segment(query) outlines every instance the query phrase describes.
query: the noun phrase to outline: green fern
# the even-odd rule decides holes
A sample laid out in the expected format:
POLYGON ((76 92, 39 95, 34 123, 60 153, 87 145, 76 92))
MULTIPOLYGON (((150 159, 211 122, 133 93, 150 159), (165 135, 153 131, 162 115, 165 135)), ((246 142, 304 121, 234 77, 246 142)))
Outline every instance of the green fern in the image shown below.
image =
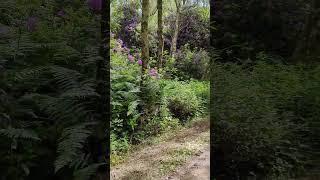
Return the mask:
POLYGON ((37 135, 36 133, 31 130, 22 129, 18 129, 10 127, 6 129, 0 129, 0 134, 4 136, 5 136, 10 139, 20 139, 33 140, 37 141, 41 140, 37 135))
POLYGON ((27 68, 15 74, 15 80, 20 82, 21 81, 32 80, 41 76, 49 70, 49 66, 39 66, 37 67, 31 68, 27 68))
POLYGON ((73 180, 89 180, 91 177, 92 176, 96 174, 97 170, 100 166, 105 165, 105 163, 95 163, 97 164, 92 164, 84 168, 78 170, 73 173, 73 180))
POLYGON ((62 168, 72 163, 77 157, 81 151, 83 145, 89 136, 92 132, 91 131, 87 129, 87 127, 94 124, 95 123, 85 123, 78 125, 74 126, 64 129, 59 140, 58 149, 57 151, 59 155, 56 160, 55 163, 55 172, 57 172, 62 168))

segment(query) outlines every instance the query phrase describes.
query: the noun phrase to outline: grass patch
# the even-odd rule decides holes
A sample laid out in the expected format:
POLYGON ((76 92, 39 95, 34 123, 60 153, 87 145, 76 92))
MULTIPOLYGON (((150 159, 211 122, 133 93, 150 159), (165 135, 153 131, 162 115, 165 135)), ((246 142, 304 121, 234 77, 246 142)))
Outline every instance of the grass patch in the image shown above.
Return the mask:
POLYGON ((115 166, 124 162, 127 156, 126 154, 119 155, 117 154, 111 154, 110 156, 110 160, 111 166, 115 166))
POLYGON ((160 163, 159 171, 160 175, 164 175, 170 172, 171 172, 179 166, 183 165, 189 157, 190 157, 196 153, 191 150, 186 148, 182 148, 180 149, 176 149, 168 152, 169 158, 164 160, 161 160, 160 163))

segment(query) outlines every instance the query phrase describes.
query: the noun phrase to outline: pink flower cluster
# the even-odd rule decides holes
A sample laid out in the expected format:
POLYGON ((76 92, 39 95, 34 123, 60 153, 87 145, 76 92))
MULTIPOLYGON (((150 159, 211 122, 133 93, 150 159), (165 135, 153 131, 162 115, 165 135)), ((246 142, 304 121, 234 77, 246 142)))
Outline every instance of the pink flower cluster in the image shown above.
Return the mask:
POLYGON ((130 53, 128 56, 128 60, 131 62, 134 62, 134 55, 133 57, 130 53))
POLYGON ((149 71, 149 75, 154 78, 158 78, 159 76, 157 75, 159 75, 156 68, 151 68, 149 71))
MULTIPOLYGON (((135 53, 134 55, 130 54, 130 49, 124 45, 123 41, 121 39, 117 39, 116 43, 116 47, 114 48, 113 49, 114 52, 119 52, 127 54, 128 59, 130 63, 135 63, 135 59, 138 59, 137 63, 140 65, 142 65, 143 64, 141 59, 139 57, 139 53, 135 53)), ((114 38, 114 33, 113 36, 114 38)))
MULTIPOLYGON (((129 62, 134 63, 135 63, 135 57, 133 55, 129 54, 128 53, 128 58, 129 62)), ((142 61, 143 60, 139 59, 139 57, 137 57, 138 61, 136 62, 140 65, 142 65, 142 61)))

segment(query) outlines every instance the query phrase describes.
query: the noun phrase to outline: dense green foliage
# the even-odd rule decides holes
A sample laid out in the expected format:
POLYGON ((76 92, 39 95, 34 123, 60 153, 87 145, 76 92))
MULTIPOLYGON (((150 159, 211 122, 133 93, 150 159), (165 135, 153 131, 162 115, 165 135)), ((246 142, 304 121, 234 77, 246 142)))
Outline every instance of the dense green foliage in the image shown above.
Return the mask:
POLYGON ((320 66, 271 64, 259 61, 255 65, 219 64, 215 65, 212 75, 214 82, 212 95, 214 96, 213 110, 215 121, 213 131, 215 137, 213 146, 215 147, 214 153, 216 171, 219 176, 224 175, 232 179, 236 179, 236 177, 245 178, 256 175, 258 179, 269 178, 274 179, 282 177, 286 179, 292 176, 299 176, 306 172, 310 173, 315 171, 320 159, 314 157, 319 157, 319 120, 320 104, 319 100, 320 96, 320 66))
POLYGON ((1 156, 0 169, 1 179, 13 180, 20 179, 87 179, 96 172, 97 167, 101 165, 97 159, 96 153, 100 147, 95 147, 95 127, 99 122, 96 105, 99 97, 95 90, 96 84, 95 79, 96 61, 98 57, 99 37, 99 18, 91 11, 86 3, 82 1, 76 1, 60 2, 52 0, 44 1, 10 1, 6 0, 0 2, 0 26, 1 30, 0 47, 0 60, 1 64, 0 81, 0 135, 1 145, 0 152, 1 156))
POLYGON ((183 19, 178 22, 186 33, 178 33, 186 38, 179 38, 182 42, 178 41, 178 48, 177 57, 174 58, 169 54, 171 45, 166 43, 171 42, 173 32, 171 28, 175 14, 174 1, 163 1, 163 13, 164 39, 163 60, 162 67, 159 67, 159 59, 157 59, 157 48, 159 41, 157 31, 158 26, 157 21, 157 8, 156 1, 149 1, 150 15, 148 18, 148 42, 150 57, 144 62, 146 67, 142 68, 144 59, 143 54, 143 48, 145 45, 143 40, 141 27, 142 25, 143 3, 136 1, 119 1, 112 2, 112 14, 115 18, 111 20, 111 26, 112 34, 111 45, 112 105, 111 139, 112 159, 112 163, 117 163, 121 155, 129 150, 131 145, 141 143, 150 137, 169 130, 172 130, 199 116, 205 116, 208 112, 208 108, 209 85, 207 81, 209 56, 207 51, 203 48, 202 39, 208 40, 208 30, 207 23, 209 19, 208 12, 208 7, 199 6, 189 2, 185 4, 182 17, 187 18, 191 13, 193 15, 190 22, 193 26, 183 25, 183 19), (204 25, 203 30, 199 33, 197 41, 190 35, 190 29, 196 30, 197 23, 204 25), (187 13, 191 8, 193 12, 187 13), (187 69, 192 66, 192 70, 187 69), (191 46, 187 44, 191 42, 191 46), (195 47, 199 45, 199 49, 195 47))
POLYGON ((257 53, 264 51, 282 61, 287 63, 298 62, 306 62, 319 61, 320 46, 318 42, 320 37, 319 24, 319 12, 320 4, 318 0, 266 0, 262 1, 258 0, 216 0, 212 2, 212 7, 214 12, 212 20, 214 24, 215 31, 213 36, 214 47, 218 49, 221 53, 221 62, 242 62, 248 60, 254 61, 257 53))
MULTIPOLYGON (((266 0, 262 2, 257 0, 214 0, 214 6, 212 33, 210 37, 208 0, 163 0, 162 14, 163 18, 163 38, 160 39, 157 1, 111 0, 111 43, 111 96, 112 118, 110 125, 112 163, 117 163, 121 155, 129 150, 132 145, 136 145, 157 134, 172 131, 195 118, 211 113, 213 117, 213 165, 215 178, 230 179, 248 179, 251 175, 259 179, 286 179, 318 172, 320 162, 319 154, 320 82, 319 50, 320 32, 320 0, 266 0), (210 53, 215 61, 209 73, 210 53), (213 42, 213 49, 209 44, 209 36, 213 42), (213 100, 209 111, 209 100, 210 96, 213 100), (209 97, 209 78, 212 86, 209 97)), ((107 132, 102 124, 107 124, 102 117, 100 103, 105 97, 100 95, 97 86, 98 63, 102 58, 99 53, 101 38, 100 25, 101 21, 100 0, 75 0, 71 1, 53 0, 0 0, 0 142, 0 180, 41 179, 94 179, 98 168, 105 168, 104 149, 108 147, 97 140, 107 132)))
POLYGON ((215 60, 211 73, 211 84, 213 128, 214 170, 214 176, 218 179, 289 179, 295 176, 309 177, 314 173, 319 174, 319 125, 319 56, 320 52, 319 47, 320 30, 319 25, 319 13, 320 5, 318 0, 267 0, 263 1, 253 0, 249 1, 243 0, 214 0, 211 5, 211 21, 213 25, 211 40, 214 50, 210 52, 215 60))
MULTIPOLYGON (((112 135, 112 150, 114 154, 126 152, 131 144, 140 142, 150 136, 154 135, 184 123, 194 117, 203 115, 207 112, 209 91, 208 89, 209 85, 208 82, 201 82, 193 80, 187 82, 168 79, 156 78, 149 76, 146 81, 146 85, 143 90, 143 97, 140 96, 141 89, 140 85, 141 77, 140 65, 135 61, 129 61, 127 53, 114 51, 111 53, 112 57, 112 105, 112 121, 111 125, 112 135), (145 102, 148 106, 144 113, 149 118, 144 122, 138 122, 141 115, 139 111, 139 106, 145 102)), ((119 44, 115 39, 111 40, 114 49, 119 44)))

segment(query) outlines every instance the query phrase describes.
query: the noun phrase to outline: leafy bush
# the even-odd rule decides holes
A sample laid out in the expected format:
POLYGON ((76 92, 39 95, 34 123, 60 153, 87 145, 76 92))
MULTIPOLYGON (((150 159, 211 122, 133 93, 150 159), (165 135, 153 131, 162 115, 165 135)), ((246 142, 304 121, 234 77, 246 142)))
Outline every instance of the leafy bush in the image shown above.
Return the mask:
POLYGON ((311 157, 315 157, 316 148, 320 146, 314 143, 314 138, 320 137, 314 134, 315 130, 319 130, 319 125, 313 124, 319 121, 319 114, 320 110, 319 105, 319 93, 315 93, 315 89, 319 90, 319 73, 316 73, 316 69, 319 70, 319 66, 313 69, 309 67, 296 65, 266 64, 268 63, 260 62, 252 66, 231 64, 215 64, 212 75, 214 89, 210 89, 214 100, 212 111, 215 122, 214 131, 214 164, 217 178, 222 175, 231 179, 246 178, 252 175, 257 176, 259 180, 268 177, 290 176, 302 174, 307 165, 314 167, 315 163, 310 163, 311 157))
MULTIPOLYGON (((191 8, 186 11, 182 12, 180 18, 180 30, 178 36, 178 40, 177 44, 178 48, 179 49, 186 44, 190 44, 191 48, 208 48, 209 46, 209 39, 210 41, 209 35, 210 27, 209 18, 209 8, 203 7, 194 7, 196 8, 191 8)), ((169 27, 167 32, 165 38, 171 39, 172 31, 174 28, 174 21, 171 20, 175 18, 175 14, 171 14, 165 22, 168 22, 169 27)))
POLYGON ((202 80, 200 79, 207 79, 208 74, 209 60, 210 60, 209 55, 205 50, 200 49, 190 50, 189 46, 190 45, 186 44, 177 52, 176 57, 174 63, 174 67, 176 70, 175 72, 171 72, 171 74, 173 74, 181 79, 190 79, 190 78, 202 80))
POLYGON ((191 118, 201 113, 201 107, 204 107, 204 102, 201 98, 203 92, 199 91, 198 92, 193 89, 193 85, 198 84, 200 85, 197 87, 205 86, 200 82, 196 83, 195 81, 189 84, 188 82, 178 81, 173 81, 163 80, 161 83, 163 95, 163 100, 164 108, 168 108, 167 109, 174 118, 178 118, 181 122, 185 122, 189 120, 191 118))
MULTIPOLYGON (((112 65, 111 74, 111 92, 112 116, 112 120, 111 124, 112 134, 116 135, 120 138, 127 136, 134 131, 138 124, 138 120, 140 116, 138 109, 138 106, 140 102, 139 94, 140 92, 140 88, 139 84, 140 80, 140 71, 138 64, 130 62, 124 54, 114 52, 116 53, 111 53, 111 67, 112 65)), ((113 40, 111 45, 115 46, 115 40, 113 40)))

